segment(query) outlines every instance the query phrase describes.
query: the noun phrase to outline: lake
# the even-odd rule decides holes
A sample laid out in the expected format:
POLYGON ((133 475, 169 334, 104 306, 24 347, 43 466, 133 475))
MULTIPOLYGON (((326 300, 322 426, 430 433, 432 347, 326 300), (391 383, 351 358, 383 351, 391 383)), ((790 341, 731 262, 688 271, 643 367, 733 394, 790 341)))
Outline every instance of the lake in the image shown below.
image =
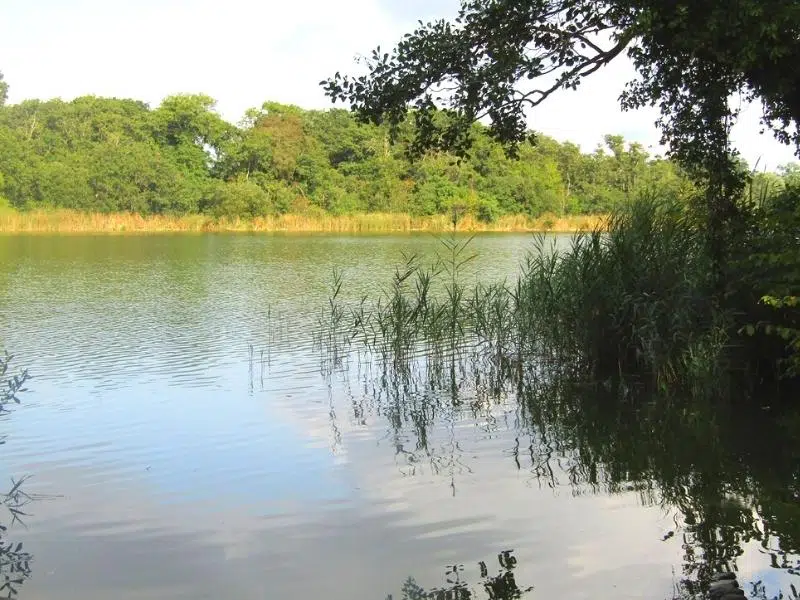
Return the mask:
MULTIPOLYGON (((0 418, 3 481, 29 474, 24 523, 11 525, 4 537, 34 556, 18 597, 39 599, 274 598, 344 600, 417 598, 422 590, 450 590, 449 598, 671 598, 680 580, 702 572, 704 562, 734 568, 751 596, 771 598, 800 588, 800 504, 796 447, 782 445, 794 429, 763 408, 723 423, 724 439, 692 435, 679 429, 649 430, 648 414, 622 423, 599 410, 539 412, 512 393, 490 393, 463 373, 455 392, 426 382, 394 384, 354 346, 351 361, 330 369, 316 341, 334 267, 342 268, 347 299, 379 294, 406 252, 431 257, 441 245, 433 236, 219 235, 0 237, 0 342, 14 357, 13 365, 33 374, 19 406, 0 418)), ((512 279, 532 241, 531 235, 486 235, 470 242, 478 257, 468 265, 464 281, 512 279)))

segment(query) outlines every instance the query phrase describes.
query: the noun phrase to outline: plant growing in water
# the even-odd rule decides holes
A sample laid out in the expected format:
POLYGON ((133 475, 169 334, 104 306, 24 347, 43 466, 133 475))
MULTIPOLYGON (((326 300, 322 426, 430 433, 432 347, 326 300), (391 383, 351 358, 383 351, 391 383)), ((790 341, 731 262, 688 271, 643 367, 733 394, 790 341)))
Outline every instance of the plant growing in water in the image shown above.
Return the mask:
MULTIPOLYGON (((366 297, 348 311, 339 303, 344 279, 335 272, 327 320, 331 323, 328 338, 360 342, 399 365, 422 353, 443 359, 464 351, 490 358, 499 367, 520 369, 524 364, 554 365, 579 371, 589 380, 628 379, 656 388, 678 387, 725 396, 729 380, 743 372, 742 337, 737 334, 742 313, 734 305, 720 304, 713 292, 714 281, 702 225, 694 220, 692 212, 676 202, 642 198, 612 216, 605 228, 577 234, 566 249, 556 249, 544 235, 537 236, 515 282, 478 282, 468 288, 464 275, 466 265, 475 258, 469 246, 472 239, 453 236, 441 240, 443 250, 429 268, 422 267, 418 255, 404 256, 388 287, 373 301, 366 297)), ((775 365, 784 357, 773 356, 775 365)), ((785 308, 797 311, 789 302, 785 308)))
MULTIPOLYGON (((8 527, 0 522, 0 594, 7 598, 12 598, 17 596, 19 588, 30 575, 30 570, 31 555, 23 549, 22 543, 14 543, 5 539, 8 527)), ((7 353, 0 357, 0 413, 7 412, 7 405, 19 403, 18 394, 25 391, 24 384, 29 378, 28 371, 23 371, 18 374, 9 374, 9 367, 13 357, 7 353)), ((12 524, 24 516, 23 508, 32 498, 21 489, 25 478, 13 481, 11 490, 0 496, 0 505, 5 508, 11 519, 12 524)))

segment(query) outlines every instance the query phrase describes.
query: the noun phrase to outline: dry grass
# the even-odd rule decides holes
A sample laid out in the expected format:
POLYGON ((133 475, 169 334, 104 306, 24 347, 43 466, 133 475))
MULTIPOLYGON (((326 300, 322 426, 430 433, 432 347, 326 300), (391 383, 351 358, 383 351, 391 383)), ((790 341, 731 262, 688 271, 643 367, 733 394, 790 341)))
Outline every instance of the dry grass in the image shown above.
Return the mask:
MULTIPOLYGON (((447 215, 416 217, 406 214, 371 213, 342 216, 291 214, 251 219, 216 219, 203 215, 173 216, 155 215, 149 216, 127 213, 88 213, 66 210, 20 212, 8 210, 0 212, 0 233, 125 233, 196 232, 325 232, 348 233, 412 232, 416 231, 439 232, 452 230, 452 223, 447 215)), ((530 232, 537 231, 570 232, 591 229, 603 224, 605 217, 584 215, 566 217, 548 216, 532 219, 521 215, 501 217, 493 223, 483 223, 468 215, 459 221, 457 229, 461 231, 510 232, 530 232)))

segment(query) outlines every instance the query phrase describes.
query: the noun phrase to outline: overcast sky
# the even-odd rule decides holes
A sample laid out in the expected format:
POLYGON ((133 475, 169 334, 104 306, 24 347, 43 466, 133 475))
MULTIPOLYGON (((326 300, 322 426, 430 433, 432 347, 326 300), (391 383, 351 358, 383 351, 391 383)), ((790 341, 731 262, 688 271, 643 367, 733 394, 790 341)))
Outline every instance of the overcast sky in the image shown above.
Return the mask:
MULTIPOLYGON (((10 102, 31 98, 71 98, 85 94, 137 98, 156 106, 164 96, 181 92, 205 92, 216 99, 222 116, 237 122, 245 110, 268 100, 297 104, 307 109, 331 106, 317 83, 334 72, 354 70, 354 56, 367 53, 377 44, 388 48, 421 19, 452 16, 457 12, 458 0, 264 0, 257 2, 248 0, 0 0, 0 68, 11 87, 10 102)), ((594 75, 578 92, 564 92, 530 114, 530 127, 559 139, 575 141, 586 151, 592 150, 606 133, 617 133, 659 151, 654 111, 620 112, 616 97, 634 72, 624 58, 594 75)), ((735 142, 751 165, 760 157, 760 166, 774 168, 794 159, 792 152, 766 135, 759 135, 758 107, 747 107, 735 132, 735 142)))

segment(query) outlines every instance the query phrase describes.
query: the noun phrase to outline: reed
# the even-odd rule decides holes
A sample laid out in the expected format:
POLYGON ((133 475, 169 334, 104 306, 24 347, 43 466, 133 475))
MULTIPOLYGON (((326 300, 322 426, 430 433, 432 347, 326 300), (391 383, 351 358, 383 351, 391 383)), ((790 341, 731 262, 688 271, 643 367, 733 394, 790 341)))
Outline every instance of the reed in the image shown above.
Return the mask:
POLYGON ((405 257, 395 271, 391 284, 376 298, 365 298, 348 310, 339 303, 343 281, 341 272, 334 275, 328 321, 335 322, 336 340, 359 340, 401 368, 424 354, 435 365, 466 351, 492 371, 516 379, 524 368, 535 367, 543 373, 554 368, 571 370, 599 380, 632 375, 662 388, 688 378, 697 390, 721 374, 727 338, 725 316, 712 305, 708 262, 702 229, 694 224, 682 206, 644 198, 611 217, 607 226, 576 234, 569 248, 560 251, 549 244, 547 236, 539 235, 516 280, 467 286, 460 274, 472 257, 468 237, 443 236, 440 254, 430 266, 421 265, 417 256, 405 257))
MULTIPOLYGON (((205 215, 142 215, 134 213, 96 213, 61 209, 57 210, 39 210, 22 212, 11 210, 0 211, 0 233, 107 233, 238 232, 309 232, 348 233, 441 232, 453 230, 452 220, 447 214, 420 217, 399 213, 369 213, 337 216, 323 213, 307 214, 287 214, 246 219, 234 218, 215 218, 205 215)), ((565 217, 547 215, 534 219, 521 215, 504 216, 491 223, 484 223, 467 214, 458 221, 456 230, 468 232, 573 232, 592 229, 602 225, 605 217, 596 215, 580 215, 565 217)))

